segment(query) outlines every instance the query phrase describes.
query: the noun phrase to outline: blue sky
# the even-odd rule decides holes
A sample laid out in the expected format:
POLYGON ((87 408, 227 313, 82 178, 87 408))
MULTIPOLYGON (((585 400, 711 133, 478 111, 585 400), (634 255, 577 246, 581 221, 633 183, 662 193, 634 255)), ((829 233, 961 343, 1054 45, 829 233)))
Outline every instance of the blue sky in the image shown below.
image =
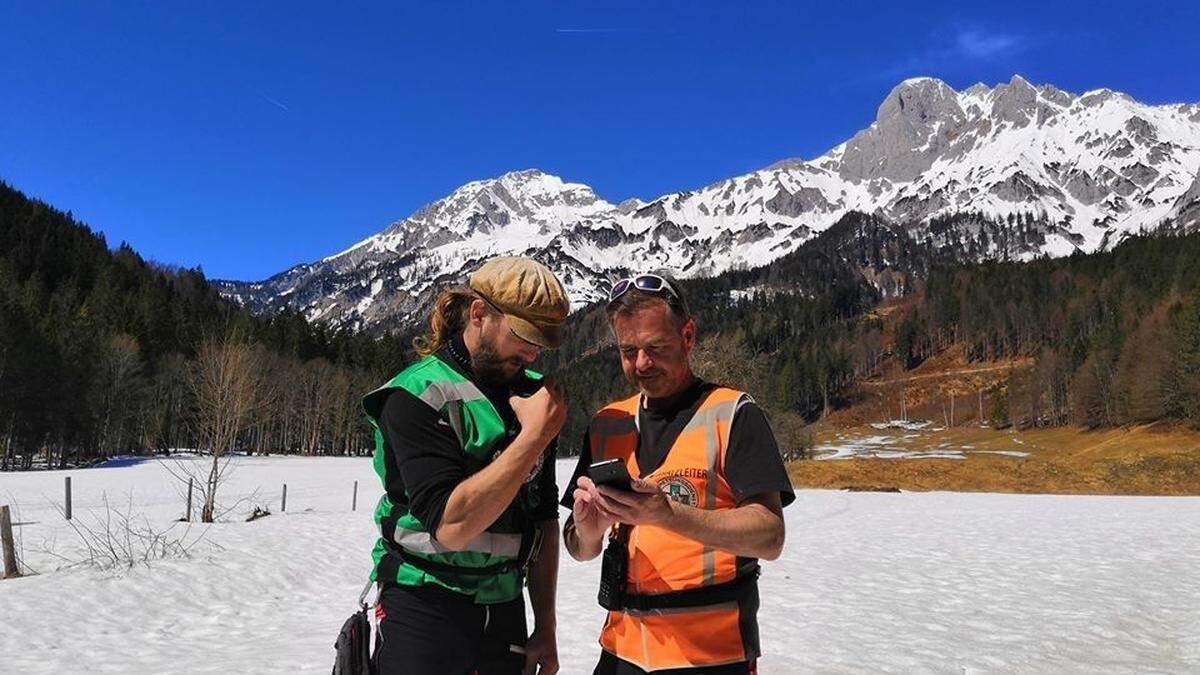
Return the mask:
POLYGON ((610 202, 692 188, 788 157, 812 158, 869 124, 884 96, 899 80, 918 75, 938 76, 957 88, 1006 81, 1015 73, 1077 92, 1103 87, 1122 90, 1145 102, 1200 101, 1200 49, 1196 49, 1197 3, 1002 3, 994 8, 967 3, 661 3, 427 4, 192 2, 102 3, 0 2, 0 178, 81 218, 116 244, 124 239, 153 260, 203 268, 212 277, 257 279, 343 249, 466 182, 532 166, 589 185, 610 202))

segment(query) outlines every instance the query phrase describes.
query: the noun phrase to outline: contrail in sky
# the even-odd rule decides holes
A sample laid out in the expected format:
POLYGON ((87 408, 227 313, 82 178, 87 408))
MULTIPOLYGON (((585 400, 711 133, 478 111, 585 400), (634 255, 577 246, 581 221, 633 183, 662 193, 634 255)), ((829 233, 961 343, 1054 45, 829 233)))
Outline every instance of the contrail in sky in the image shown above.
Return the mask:
POLYGON ((561 33, 589 34, 612 33, 639 33, 662 32, 648 29, 630 28, 556 28, 554 32, 561 33))
POLYGON ((280 101, 268 95, 260 90, 256 90, 260 97, 266 101, 286 112, 290 112, 290 108, 280 101))

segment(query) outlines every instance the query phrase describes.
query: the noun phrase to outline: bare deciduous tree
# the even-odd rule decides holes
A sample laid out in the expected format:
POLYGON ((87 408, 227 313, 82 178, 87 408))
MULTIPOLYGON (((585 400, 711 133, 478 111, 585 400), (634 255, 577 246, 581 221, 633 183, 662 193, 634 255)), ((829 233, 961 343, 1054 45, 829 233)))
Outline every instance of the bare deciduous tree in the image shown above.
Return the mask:
POLYGON ((162 358, 142 397, 143 403, 138 413, 139 441, 142 448, 158 451, 181 447, 189 440, 185 423, 190 405, 190 387, 188 379, 193 365, 182 354, 172 353, 162 358))
POLYGON ((321 449, 322 438, 327 437, 328 421, 333 415, 332 407, 336 401, 335 395, 334 368, 326 359, 314 359, 304 364, 301 383, 304 395, 301 419, 301 453, 306 454, 318 454, 321 449))
POLYGON ((102 456, 109 457, 120 447, 128 412, 132 407, 132 394, 135 389, 134 384, 141 366, 140 348, 136 339, 126 334, 118 334, 111 337, 103 350, 99 379, 97 383, 101 400, 99 408, 101 412, 100 431, 100 447, 102 456))
POLYGON ((234 333, 221 339, 207 340, 200 347, 190 381, 195 407, 196 432, 202 448, 211 451, 212 462, 201 486, 203 500, 201 522, 213 522, 216 506, 216 495, 228 464, 227 454, 234 448, 240 436, 271 398, 270 386, 264 375, 264 353, 260 346, 246 342, 234 333))

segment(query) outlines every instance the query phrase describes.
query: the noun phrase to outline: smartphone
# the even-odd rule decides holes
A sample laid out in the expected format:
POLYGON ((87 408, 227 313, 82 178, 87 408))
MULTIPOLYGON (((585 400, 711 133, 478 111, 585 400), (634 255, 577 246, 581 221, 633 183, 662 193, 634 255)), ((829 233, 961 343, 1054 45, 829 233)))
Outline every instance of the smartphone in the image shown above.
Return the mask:
POLYGON ((624 461, 618 458, 592 463, 588 469, 588 475, 596 485, 605 485, 610 487, 627 491, 632 491, 632 480, 624 461))

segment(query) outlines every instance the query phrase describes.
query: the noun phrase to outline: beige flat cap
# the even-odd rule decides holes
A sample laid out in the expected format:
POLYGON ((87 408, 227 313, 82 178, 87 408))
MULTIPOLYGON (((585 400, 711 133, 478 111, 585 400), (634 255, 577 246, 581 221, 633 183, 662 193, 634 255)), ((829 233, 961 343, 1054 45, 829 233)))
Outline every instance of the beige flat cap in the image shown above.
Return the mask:
POLYGON ((560 329, 570 311, 570 303, 562 285, 549 268, 530 258, 522 257, 498 257, 487 261, 469 276, 469 286, 508 317, 512 331, 520 338, 544 348, 557 348, 560 342, 560 329))

